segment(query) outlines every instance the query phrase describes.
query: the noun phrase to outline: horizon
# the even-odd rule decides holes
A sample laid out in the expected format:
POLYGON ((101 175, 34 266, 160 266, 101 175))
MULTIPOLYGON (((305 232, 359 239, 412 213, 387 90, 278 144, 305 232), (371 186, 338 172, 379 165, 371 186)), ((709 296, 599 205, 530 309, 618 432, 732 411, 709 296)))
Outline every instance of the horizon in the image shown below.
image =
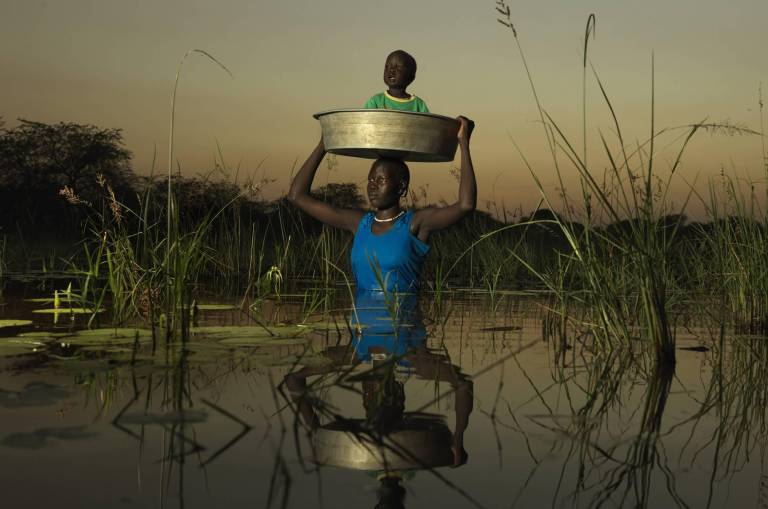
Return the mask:
MULTIPOLYGON (((336 107, 360 107, 367 97, 384 89, 380 76, 386 54, 399 47, 415 55, 420 69, 410 91, 425 99, 432 112, 452 116, 464 114, 478 123, 471 144, 478 180, 478 208, 487 209, 487 202, 510 209, 533 210, 540 199, 538 189, 521 156, 526 156, 551 199, 557 199, 554 171, 531 90, 511 32, 499 23, 494 1, 471 5, 457 1, 433 3, 394 2, 389 9, 408 8, 413 15, 402 20, 396 36, 363 5, 349 5, 338 0, 314 5, 229 1, 224 8, 199 1, 138 7, 79 0, 66 4, 14 2, 2 21, 4 47, 16 49, 0 56, 6 77, 0 84, 0 93, 9 100, 0 113, 10 128, 21 118, 48 123, 73 122, 122 129, 137 174, 147 174, 156 156, 156 173, 166 173, 171 92, 178 62, 188 49, 199 48, 209 52, 232 71, 233 79, 209 61, 192 54, 182 68, 177 97, 174 155, 186 176, 212 170, 220 146, 226 165, 241 175, 277 179, 265 194, 270 200, 286 192, 292 166, 300 165, 317 141, 320 129, 311 114, 336 107), (451 31, 456 19, 463 20, 459 32, 451 31)), ((762 131, 765 115, 759 103, 759 91, 768 81, 768 66, 760 51, 768 40, 760 26, 768 14, 768 3, 750 0, 724 5, 683 0, 671 5, 655 0, 642 6, 617 6, 607 1, 591 1, 577 7, 563 2, 517 2, 511 15, 542 104, 575 146, 581 147, 582 40, 589 13, 597 16, 596 36, 589 39, 589 59, 605 86, 628 144, 643 143, 650 135, 652 54, 654 59, 655 130, 705 122, 762 131), (690 23, 690 9, 697 9, 696 23, 690 23)), ((672 185, 672 205, 683 202, 692 185, 699 194, 723 171, 733 178, 765 185, 764 148, 759 137, 699 132, 687 149, 672 185)), ((611 118, 594 76, 587 76, 588 154, 597 175, 608 165, 599 137, 601 132, 613 141, 611 118)), ((453 178, 446 179, 453 164, 412 164, 412 189, 426 188, 430 201, 451 200, 456 194, 453 178)), ((315 184, 363 181, 370 162, 339 156, 333 171, 321 171, 315 184)), ((656 164, 663 177, 676 157, 681 130, 672 130, 657 141, 656 164)), ((571 195, 578 190, 575 170, 562 158, 566 189, 571 195)), ((700 216, 703 206, 694 199, 684 211, 690 216, 700 216)))

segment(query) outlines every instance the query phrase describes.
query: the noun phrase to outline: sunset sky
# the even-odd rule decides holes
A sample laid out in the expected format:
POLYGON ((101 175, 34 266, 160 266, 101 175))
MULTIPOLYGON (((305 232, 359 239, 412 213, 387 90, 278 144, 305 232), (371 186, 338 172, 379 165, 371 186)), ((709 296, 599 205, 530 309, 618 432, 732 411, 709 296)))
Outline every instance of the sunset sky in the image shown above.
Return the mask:
MULTIPOLYGON (((490 199, 501 207, 531 209, 540 195, 511 140, 518 144, 551 195, 555 195, 552 167, 532 93, 511 31, 498 24, 494 0, 389 1, 227 0, 218 1, 4 0, 0 20, 0 114, 11 127, 18 117, 45 122, 67 121, 122 128, 137 172, 147 173, 157 150, 157 171, 166 171, 170 99, 177 63, 187 50, 198 47, 211 53, 231 70, 233 79, 203 57, 194 54, 184 65, 177 97, 176 158, 186 174, 206 173, 214 164, 218 143, 230 168, 240 167, 240 180, 251 175, 276 179, 265 191, 270 199, 286 191, 291 166, 302 161, 319 139, 319 126, 312 113, 333 108, 358 107, 371 95, 384 89, 381 77, 385 56, 399 47, 415 55, 420 69, 410 91, 424 98, 433 112, 451 116, 464 114, 478 123, 472 143, 482 209, 490 199)), ((628 142, 644 142, 650 134, 651 54, 655 59, 656 129, 702 122, 728 122, 760 130, 758 90, 762 81, 764 100, 768 101, 768 0, 713 0, 575 1, 527 0, 507 2, 543 106, 577 145, 581 145, 581 55, 586 19, 591 12, 597 16, 596 38, 590 41, 590 59, 611 97, 628 142)), ((760 137, 700 133, 689 147, 674 185, 678 202, 689 182, 697 181, 698 190, 724 167, 729 175, 763 181, 760 137)), ((587 85, 589 152, 594 171, 602 173, 605 162, 597 132, 614 141, 609 113, 590 74, 587 85)), ((456 183, 448 174, 452 164, 412 164, 413 187, 427 186, 430 200, 454 198, 456 183)), ((363 181, 369 162, 340 157, 333 172, 321 172, 318 181, 363 181)), ((682 130, 673 130, 658 141, 658 168, 663 172, 675 156, 682 130)), ((572 191, 574 170, 565 162, 566 187, 572 191)))

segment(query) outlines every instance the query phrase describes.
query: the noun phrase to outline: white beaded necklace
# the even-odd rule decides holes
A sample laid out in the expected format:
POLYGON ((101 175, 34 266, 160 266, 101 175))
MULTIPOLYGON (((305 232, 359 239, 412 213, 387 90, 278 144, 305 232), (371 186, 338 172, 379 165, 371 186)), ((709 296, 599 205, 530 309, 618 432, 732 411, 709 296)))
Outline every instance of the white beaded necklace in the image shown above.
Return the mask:
POLYGON ((379 223, 384 223, 391 222, 397 219, 402 216, 405 212, 403 209, 400 213, 390 218, 386 219, 381 219, 377 218, 374 214, 373 218, 374 220, 375 221, 379 223))

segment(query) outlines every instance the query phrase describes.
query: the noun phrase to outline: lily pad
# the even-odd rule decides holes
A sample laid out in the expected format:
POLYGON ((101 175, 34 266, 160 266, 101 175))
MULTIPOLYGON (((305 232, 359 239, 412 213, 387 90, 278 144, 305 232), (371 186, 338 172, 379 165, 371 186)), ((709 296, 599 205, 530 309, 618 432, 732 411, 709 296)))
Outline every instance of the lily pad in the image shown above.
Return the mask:
POLYGON ((84 346, 79 350, 89 352, 104 352, 110 354, 129 354, 133 352, 133 349, 125 346, 105 345, 87 345, 89 346, 84 346))
POLYGON ((35 352, 35 350, 28 348, 16 346, 0 346, 0 358, 5 357, 11 357, 30 354, 35 352))
POLYGON ((46 308, 42 309, 33 310, 32 313, 43 314, 91 314, 95 312, 98 313, 105 311, 103 308, 96 310, 89 308, 46 308))
POLYGON ((137 340, 142 343, 151 341, 151 331, 146 329, 118 328, 104 328, 102 329, 90 329, 78 331, 69 336, 58 338, 61 343, 81 346, 90 345, 131 345, 137 340))
POLYGON ((0 320, 0 328, 14 327, 18 327, 32 325, 33 322, 31 320, 9 319, 0 320))
POLYGON ((70 333, 56 332, 35 331, 31 332, 27 332, 18 334, 18 337, 46 340, 55 339, 69 336, 73 335, 70 333))
POLYGON ((34 353, 44 349, 45 347, 44 343, 33 339, 17 338, 0 338, 0 357, 9 357, 34 353))
POLYGON ((308 331, 308 327, 299 325, 295 326, 281 325, 283 326, 270 326, 265 328, 260 326, 213 326, 193 328, 192 335, 201 335, 216 338, 239 338, 243 337, 250 338, 277 338, 294 337, 302 334, 308 331))
POLYGON ((96 433, 87 431, 85 426, 72 426, 70 427, 48 428, 41 428, 31 432, 27 432, 13 433, 6 436, 0 443, 4 446, 27 449, 39 449, 51 444, 51 440, 67 441, 87 439, 97 435, 96 433))
POLYGON ((261 337, 236 337, 219 340, 219 343, 224 345, 245 346, 286 346, 305 345, 310 340, 303 338, 283 338, 261 337))
POLYGON ((229 304, 198 304, 196 307, 197 309, 202 311, 213 310, 231 310, 238 309, 238 306, 233 305, 229 304))
POLYGON ((35 338, 11 337, 9 338, 0 338, 0 347, 5 346, 11 346, 9 345, 31 348, 41 347, 45 345, 45 343, 35 338))
POLYGON ((8 408, 39 407, 50 406, 71 395, 69 391, 62 387, 43 382, 30 382, 21 391, 9 391, 0 388, 0 406, 8 408))
POLYGON ((143 337, 151 337, 152 333, 150 329, 132 328, 100 328, 96 329, 87 329, 76 331, 75 334, 79 337, 83 337, 96 336, 103 337, 107 336, 113 338, 123 338, 128 337, 132 339, 138 334, 140 338, 143 337))

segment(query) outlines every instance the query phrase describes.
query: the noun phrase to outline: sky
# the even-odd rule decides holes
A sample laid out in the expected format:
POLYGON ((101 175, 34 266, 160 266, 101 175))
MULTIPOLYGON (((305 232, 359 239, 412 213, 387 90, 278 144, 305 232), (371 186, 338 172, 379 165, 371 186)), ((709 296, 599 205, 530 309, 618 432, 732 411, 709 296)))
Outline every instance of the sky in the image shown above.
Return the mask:
MULTIPOLYGON (((328 109, 360 107, 370 95, 384 90, 381 75, 386 54, 400 47, 418 60, 418 74, 408 90, 424 98, 433 113, 473 118, 477 126, 471 142, 481 208, 530 211, 542 197, 532 172, 554 202, 560 191, 534 97, 516 42, 520 44, 542 106, 581 153, 582 135, 582 55, 586 18, 595 13, 596 35, 589 40, 589 58, 615 109, 627 144, 643 144, 651 134, 651 90, 654 94, 655 131, 670 128, 656 140, 656 170, 665 178, 677 154, 686 126, 697 122, 728 123, 760 131, 759 87, 768 102, 768 30, 768 3, 764 0, 555 0, 507 1, 518 38, 498 22, 494 0, 287 1, 283 0, 133 0, 0 0, 0 114, 11 127, 18 117, 43 122, 75 122, 122 129, 136 172, 167 171, 171 92, 180 58, 190 49, 204 49, 231 70, 231 77, 209 60, 194 53, 183 62, 176 100, 174 158, 186 175, 207 174, 221 154, 233 178, 275 179, 264 190, 269 199, 286 192, 293 167, 300 164, 319 140, 320 128, 311 114, 328 109)), ((692 139, 672 180, 672 207, 681 205, 692 185, 701 195, 720 172, 764 185, 762 138, 701 131, 692 139)), ((601 176, 608 163, 599 137, 602 132, 615 154, 619 148, 608 109, 590 69, 587 80, 587 153, 592 171, 601 176)), ((412 164, 412 188, 426 191, 428 201, 455 200, 457 183, 449 174, 455 163, 412 164)), ((332 169, 319 172, 316 182, 363 182, 371 161, 338 156, 332 169)), ((574 167, 560 157, 566 194, 579 193, 574 167)), ((694 214, 704 206, 694 199, 688 209, 694 214)))

